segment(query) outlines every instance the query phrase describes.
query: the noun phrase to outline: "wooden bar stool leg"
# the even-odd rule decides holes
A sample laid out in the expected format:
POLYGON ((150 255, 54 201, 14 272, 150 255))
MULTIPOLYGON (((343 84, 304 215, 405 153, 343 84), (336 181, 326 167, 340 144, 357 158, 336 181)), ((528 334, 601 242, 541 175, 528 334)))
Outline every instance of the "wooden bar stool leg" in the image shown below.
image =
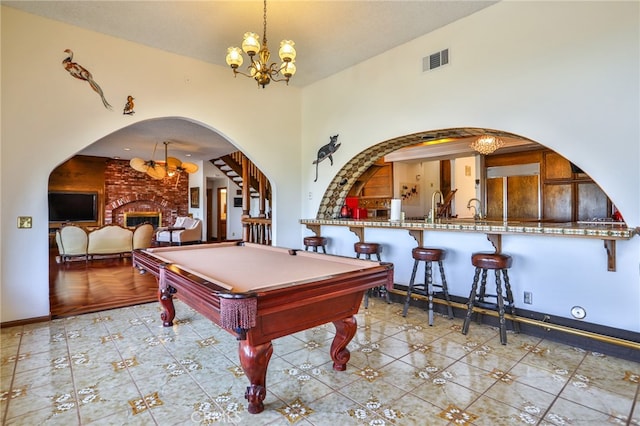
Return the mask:
POLYGON ((500 274, 500 269, 495 269, 496 288, 497 304, 498 308, 499 322, 500 338, 501 344, 506 345, 507 341, 505 320, 504 317, 504 303, 501 285, 500 274))
POLYGON ((410 299, 413 288, 415 282, 415 278, 419 262, 418 260, 415 260, 409 285, 407 292, 407 296, 406 297, 402 315, 404 317, 406 317, 408 310, 408 309, 410 303, 410 299))
POLYGON ((425 289, 428 295, 428 322, 429 326, 433 326, 433 290, 432 267, 432 261, 425 261, 425 289))
POLYGON ((450 296, 449 296, 445 273, 444 274, 444 269, 442 261, 438 261, 438 263, 439 268, 441 277, 443 294, 447 303, 448 317, 449 319, 453 319, 453 312, 451 304, 450 296))
MULTIPOLYGON (((511 287, 508 275, 507 269, 502 269, 504 278, 507 300, 509 304, 510 312, 515 318, 516 315, 515 304, 511 287)), ((519 333, 519 325, 518 321, 512 321, 513 329, 515 333, 519 333)))
MULTIPOLYGON (((380 245, 376 243, 366 243, 363 242, 354 244, 354 249, 356 253, 356 258, 360 259, 362 254, 364 254, 366 260, 371 260, 371 254, 375 254, 378 261, 381 261, 380 253, 381 249, 380 245)), ((376 288, 368 289, 365 294, 364 301, 365 309, 368 308, 369 296, 374 294, 376 290, 382 295, 383 290, 386 297, 387 302, 390 303, 389 295, 385 287, 376 288)))
POLYGON ((465 335, 467 334, 469 327, 470 320, 473 313, 473 307, 475 302, 476 296, 477 287, 479 279, 481 268, 476 267, 473 281, 471 291, 469 296, 467 313, 463 325, 462 330, 462 334, 465 335))
MULTIPOLYGON (((477 300, 482 303, 485 302, 486 288, 488 270, 483 268, 481 268, 482 272, 481 276, 479 294, 478 292, 477 300)), ((481 322, 482 324, 482 319, 483 317, 481 313, 477 313, 476 316, 476 322, 480 324, 481 322)))
POLYGON ((482 274, 481 279, 480 290, 478 294, 478 300, 482 302, 484 302, 484 300, 486 292, 486 286, 488 269, 482 269, 482 274))
MULTIPOLYGON (((381 286, 380 289, 380 291, 384 293, 385 299, 387 303, 387 304, 391 304, 389 292, 385 286, 381 286)), ((380 254, 378 253, 376 254, 378 261, 381 261, 380 254)))
MULTIPOLYGON (((368 310, 369 297, 372 292, 372 289, 368 289, 365 294, 364 305, 366 310, 367 308, 368 310)), ((365 258, 366 260, 370 260, 370 254, 366 253, 368 254, 365 254, 365 258)), ((358 254, 358 259, 360 255, 361 254, 358 254)))

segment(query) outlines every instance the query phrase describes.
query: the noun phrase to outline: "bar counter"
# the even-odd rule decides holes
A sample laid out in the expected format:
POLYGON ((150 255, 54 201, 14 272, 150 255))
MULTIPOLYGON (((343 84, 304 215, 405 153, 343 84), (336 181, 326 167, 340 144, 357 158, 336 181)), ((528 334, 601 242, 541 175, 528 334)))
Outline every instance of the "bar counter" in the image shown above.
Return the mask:
POLYGON ((444 231, 474 233, 484 233, 492 244, 497 252, 501 252, 501 240, 503 235, 536 235, 553 236, 575 238, 599 239, 603 240, 607 255, 608 271, 615 271, 616 240, 628 240, 640 232, 639 228, 628 227, 625 223, 601 222, 578 222, 556 223, 549 222, 499 221, 464 219, 441 219, 433 223, 422 220, 416 220, 394 221, 370 218, 361 220, 342 219, 301 219, 300 222, 317 235, 321 235, 320 230, 322 226, 345 226, 358 237, 359 241, 364 241, 364 228, 381 228, 405 230, 417 241, 419 247, 423 244, 423 231, 444 231))

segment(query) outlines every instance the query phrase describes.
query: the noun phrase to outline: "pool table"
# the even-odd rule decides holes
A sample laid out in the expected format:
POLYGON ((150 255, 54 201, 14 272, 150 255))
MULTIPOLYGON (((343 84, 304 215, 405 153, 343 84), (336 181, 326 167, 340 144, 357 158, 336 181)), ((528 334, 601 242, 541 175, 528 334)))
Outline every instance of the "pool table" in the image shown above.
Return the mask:
POLYGON ((180 300, 237 337, 239 341, 239 357, 241 365, 250 383, 245 394, 250 414, 264 411, 263 401, 266 395, 266 379, 267 367, 273 350, 271 340, 330 322, 334 324, 336 332, 330 351, 334 370, 344 371, 351 354, 346 347, 355 334, 357 324, 354 316, 358 311, 365 291, 371 288, 385 286, 390 290, 393 286, 393 264, 248 243, 232 242, 173 247, 150 248, 133 252, 133 263, 141 272, 148 271, 158 278, 158 297, 163 310, 161 316, 164 326, 171 326, 175 315, 173 296, 177 296, 180 300))

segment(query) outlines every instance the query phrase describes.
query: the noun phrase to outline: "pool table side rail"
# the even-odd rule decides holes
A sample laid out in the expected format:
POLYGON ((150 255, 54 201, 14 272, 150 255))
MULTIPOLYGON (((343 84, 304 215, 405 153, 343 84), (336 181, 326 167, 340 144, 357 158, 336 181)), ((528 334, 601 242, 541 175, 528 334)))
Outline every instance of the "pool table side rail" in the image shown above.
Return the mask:
MULTIPOLYGON (((304 279, 287 283, 275 284, 268 287, 263 287, 259 290, 245 292, 241 292, 230 290, 227 286, 204 278, 199 274, 193 273, 188 269, 176 264, 166 262, 143 250, 135 250, 133 253, 133 266, 137 268, 142 272, 146 271, 151 272, 157 279, 160 274, 159 268, 163 267, 170 271, 183 276, 206 287, 211 291, 224 298, 240 298, 255 297, 262 294, 280 289, 286 289, 292 286, 299 286, 304 284, 337 278, 341 275, 348 274, 353 274, 354 272, 333 273, 317 278, 304 279)), ((370 262, 378 267, 382 267, 392 271, 388 276, 387 282, 383 284, 388 290, 392 290, 394 285, 393 278, 393 264, 386 262, 370 262)), ((332 261, 359 261, 356 259, 331 255, 332 261)), ((371 270, 371 265, 359 271, 371 270)))
MULTIPOLYGON (((168 285, 177 290, 176 297, 189 306, 216 324, 221 325, 220 297, 257 298, 257 312, 258 324, 245 334, 252 344, 258 344, 332 321, 336 318, 347 317, 357 313, 365 291, 371 288, 393 285, 393 264, 384 262, 372 267, 347 273, 329 275, 323 279, 300 283, 294 289, 290 286, 251 293, 231 294, 226 290, 199 277, 185 272, 174 265, 168 265, 142 251, 135 251, 134 256, 134 266, 150 273, 159 279, 161 267, 165 269, 164 276, 166 282, 158 285, 168 285)), ((233 334, 237 335, 236 330, 227 329, 233 334)))
POLYGON ((388 281, 393 279, 393 269, 392 264, 384 264, 377 267, 351 273, 339 274, 323 280, 302 285, 293 292, 288 287, 269 292, 262 297, 258 298, 258 321, 257 326, 248 331, 247 338, 253 346, 268 342, 276 338, 288 335, 330 322, 351 317, 359 311, 364 294, 368 289, 387 285, 388 281))

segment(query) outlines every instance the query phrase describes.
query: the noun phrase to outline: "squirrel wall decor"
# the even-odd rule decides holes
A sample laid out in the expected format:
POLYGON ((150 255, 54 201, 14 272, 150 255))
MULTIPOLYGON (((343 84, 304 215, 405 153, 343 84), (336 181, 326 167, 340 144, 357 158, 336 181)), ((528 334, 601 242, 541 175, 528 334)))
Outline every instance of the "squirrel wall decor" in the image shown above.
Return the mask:
POLYGON ((341 144, 337 140, 339 135, 337 134, 330 137, 330 141, 328 144, 324 145, 318 150, 316 159, 311 163, 316 165, 316 173, 315 177, 314 182, 316 182, 318 178, 318 164, 325 159, 329 158, 331 166, 333 164, 333 160, 332 155, 337 151, 341 144))

